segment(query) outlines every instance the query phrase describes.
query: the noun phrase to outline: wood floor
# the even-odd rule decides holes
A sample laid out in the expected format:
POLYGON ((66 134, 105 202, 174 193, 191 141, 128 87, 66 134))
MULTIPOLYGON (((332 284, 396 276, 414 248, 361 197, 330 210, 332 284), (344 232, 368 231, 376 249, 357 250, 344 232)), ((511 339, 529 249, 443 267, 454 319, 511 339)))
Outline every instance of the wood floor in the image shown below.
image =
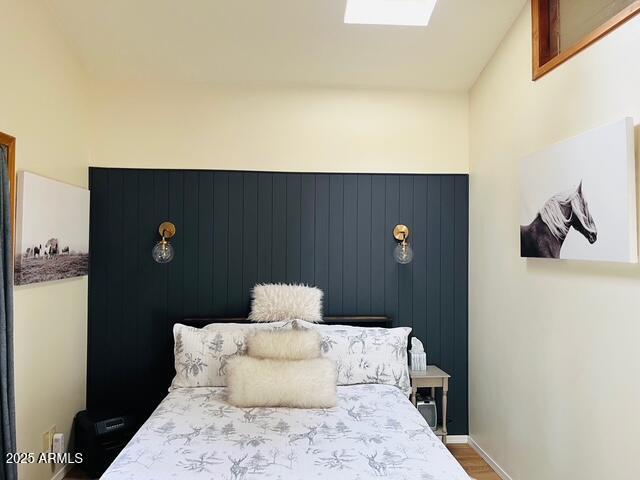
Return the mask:
POLYGON ((501 480, 500 478, 482 458, 467 444, 449 444, 447 447, 469 475, 477 480, 501 480))
MULTIPOLYGON (((500 478, 478 454, 467 444, 449 444, 448 448, 469 475, 477 480, 501 480, 500 478)), ((75 468, 65 476, 65 480, 82 480, 90 478, 75 468)))

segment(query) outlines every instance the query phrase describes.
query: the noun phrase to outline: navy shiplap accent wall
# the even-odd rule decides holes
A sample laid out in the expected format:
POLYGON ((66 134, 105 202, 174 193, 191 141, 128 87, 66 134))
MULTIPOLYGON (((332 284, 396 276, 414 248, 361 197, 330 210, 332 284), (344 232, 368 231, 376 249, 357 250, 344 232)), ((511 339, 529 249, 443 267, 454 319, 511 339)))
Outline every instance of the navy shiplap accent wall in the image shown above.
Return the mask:
POLYGON ((318 286, 325 291, 325 315, 388 315, 396 326, 411 326, 414 334, 425 343, 429 363, 436 363, 453 375, 450 386, 449 430, 451 434, 467 434, 468 176, 459 175, 313 174, 176 170, 147 170, 90 168, 91 210, 87 407, 113 410, 135 406, 148 413, 164 396, 170 381, 172 339, 171 326, 176 320, 189 317, 245 316, 249 311, 251 287, 258 282, 301 282, 318 286), (150 256, 160 222, 167 220, 174 222, 178 231, 172 242, 177 254, 169 265, 155 264, 150 256), (400 222, 409 225, 415 261, 408 265, 398 265, 393 259, 393 227, 400 222))

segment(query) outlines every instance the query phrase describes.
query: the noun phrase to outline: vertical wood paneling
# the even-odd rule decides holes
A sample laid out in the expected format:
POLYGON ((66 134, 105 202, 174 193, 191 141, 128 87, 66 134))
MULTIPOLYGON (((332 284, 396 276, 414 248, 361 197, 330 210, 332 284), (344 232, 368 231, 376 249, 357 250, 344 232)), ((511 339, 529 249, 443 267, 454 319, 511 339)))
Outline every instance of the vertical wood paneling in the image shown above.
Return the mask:
MULTIPOLYGON (((122 216, 122 230, 120 231, 122 263, 123 271, 122 280, 123 300, 121 321, 126 324, 121 337, 122 356, 124 360, 136 357, 137 345, 136 326, 131 324, 130 314, 137 311, 139 298, 139 271, 140 257, 139 249, 135 248, 138 243, 138 230, 134 226, 138 224, 139 209, 138 204, 138 173, 126 171, 123 175, 122 216)), ((123 379, 125 391, 130 391, 135 388, 138 381, 139 370, 137 365, 129 365, 129 367, 119 372, 123 379)), ((177 284, 182 285, 182 276, 179 276, 177 284)))
POLYGON ((449 428, 452 434, 467 434, 468 178, 460 175, 381 175, 299 174, 210 171, 91 169, 91 263, 89 285, 89 334, 87 402, 91 409, 130 405, 130 391, 142 392, 134 399, 146 412, 155 407, 170 382, 173 322, 189 316, 245 315, 248 311, 250 290, 256 282, 302 282, 316 285, 324 290, 326 315, 386 314, 398 325, 413 326, 413 333, 425 342, 429 360, 451 372, 449 428), (157 265, 151 259, 151 248, 158 239, 157 226, 166 219, 176 224, 178 233, 172 241, 177 256, 169 265, 157 265), (414 262, 399 266, 393 259, 393 226, 405 222, 411 230, 410 242, 414 250, 414 262), (121 226, 121 235, 112 235, 113 225, 121 226))
MULTIPOLYGON (((154 171, 139 172, 138 195, 138 202, 139 220, 137 225, 138 233, 138 250, 147 254, 148 258, 140 262, 139 275, 139 298, 135 321, 137 340, 136 365, 139 370, 139 389, 144 391, 148 399, 154 399, 155 393, 154 382, 158 364, 162 364, 154 354, 153 333, 154 312, 157 308, 157 301, 163 301, 155 289, 154 274, 160 267, 150 259, 151 250, 154 244, 158 239, 158 229, 159 223, 156 216, 155 207, 154 171)), ((114 355, 112 351, 104 361, 110 361, 114 355)), ((112 367, 112 373, 119 372, 112 367)), ((106 343, 113 349, 114 345, 106 343)), ((97 252, 91 252, 92 257, 97 252)))
POLYGON ((316 209, 315 199, 316 195, 316 179, 315 175, 306 174, 302 176, 300 224, 301 230, 300 255, 301 259, 301 274, 300 279, 302 283, 310 285, 315 284, 315 253, 316 217, 315 213, 316 209))
MULTIPOLYGON (((153 362, 154 367, 150 373, 151 393, 153 399, 158 402, 166 395, 166 390, 162 386, 165 381, 167 373, 157 366, 165 363, 160 361, 166 354, 173 342, 172 333, 166 324, 166 320, 168 308, 168 297, 167 293, 168 283, 168 268, 164 265, 160 265, 150 261, 152 265, 152 277, 148 281, 153 287, 153 297, 151 313, 149 320, 149 338, 154 339, 150 344, 151 357, 158 360, 153 362)), ((156 231, 155 240, 158 240, 158 226, 164 221, 169 220, 169 205, 167 193, 169 189, 169 172, 165 170, 154 170, 153 177, 153 215, 156 231)), ((154 242, 150 242, 149 249, 154 242)))
POLYGON ((214 198, 214 191, 213 172, 201 172, 198 176, 197 197, 198 201, 197 230, 197 250, 198 254, 197 265, 198 278, 197 289, 197 301, 196 312, 210 312, 213 307, 213 265, 214 223, 210 220, 213 218, 214 198))
POLYGON ((443 177, 441 184, 441 207, 440 211, 441 221, 440 233, 441 237, 441 266, 440 270, 441 302, 441 321, 442 328, 441 333, 441 363, 445 369, 452 369, 454 355, 453 346, 453 341, 455 337, 454 324, 454 232, 454 184, 453 177, 443 177))
MULTIPOLYGON (((107 335, 106 340, 108 345, 119 345, 126 331, 126 322, 123 316, 123 271, 122 256, 118 255, 111 259, 107 264, 107 276, 109 280, 107 287, 107 318, 111 319, 107 327, 107 335)), ((123 171, 118 169, 114 169, 108 172, 108 188, 111 201, 108 210, 108 225, 122 225, 123 219, 123 171)), ((111 251, 118 251, 123 248, 122 239, 119 235, 107 235, 107 248, 111 251)), ((124 356, 117 356, 112 359, 114 369, 122 371, 126 368, 124 356)), ((124 388, 123 377, 115 378, 119 390, 124 388)))
POLYGON ((286 176, 286 252, 285 256, 286 270, 286 280, 299 283, 300 279, 301 267, 300 249, 301 239, 301 178, 299 174, 291 174, 286 176))
POLYGON ((370 175, 357 175, 357 222, 355 235, 355 239, 357 247, 357 279, 356 302, 356 312, 359 314, 365 314, 371 311, 371 210, 371 184, 372 180, 370 175))
POLYGON ((289 241, 289 236, 287 230, 287 175, 283 174, 273 174, 273 199, 272 222, 272 260, 271 264, 272 272, 272 280, 275 282, 286 282, 287 261, 286 261, 287 245, 289 241))
MULTIPOLYGON (((183 317, 185 284, 179 280, 184 278, 185 261, 173 261, 167 265, 168 283, 166 292, 167 298, 167 313, 165 321, 165 328, 168 338, 167 351, 171 352, 173 348, 172 325, 183 317)), ((184 184, 184 171, 169 171, 167 195, 169 207, 167 219, 175 224, 177 232, 185 233, 184 210, 184 201, 185 197, 184 184)), ((177 259, 184 259, 186 252, 184 244, 185 235, 177 234, 171 241, 177 259)), ((166 371, 165 384, 171 381, 171 368, 173 361, 172 355, 168 354, 166 361, 166 371)), ((137 259, 132 258, 132 264, 137 265, 137 259)), ((131 385, 132 390, 135 385, 131 385)))
MULTIPOLYGON (((413 300, 412 277, 414 264, 410 263, 403 265, 398 265, 398 285, 399 305, 398 324, 404 326, 413 327, 413 300)), ((399 209, 398 222, 407 225, 411 230, 414 226, 413 217, 413 198, 414 188, 412 176, 401 176, 399 184, 400 189, 399 196, 399 209)), ((411 242, 411 236, 409 241, 411 242)))
POLYGON ((439 363, 441 359, 441 285, 440 281, 441 263, 441 176, 428 177, 427 200, 427 244, 426 248, 428 268, 426 272, 426 298, 429 311, 427 316, 426 349, 434 363, 439 363))
POLYGON ((235 256, 230 257, 228 248, 229 236, 229 176, 227 172, 214 172, 213 218, 213 287, 211 294, 214 300, 214 305, 212 311, 212 315, 222 315, 227 312, 228 298, 228 279, 229 263, 235 260, 235 256))
POLYGON ((426 299, 427 279, 426 273, 428 268, 427 259, 427 214, 426 210, 427 200, 428 180, 426 176, 414 177, 413 212, 413 220, 411 230, 410 240, 414 253, 412 275, 412 298, 413 334, 425 344, 427 335, 427 303, 426 299))
POLYGON ((226 312, 233 316, 241 315, 244 303, 243 294, 243 239, 244 235, 243 226, 244 195, 243 174, 239 172, 234 172, 229 174, 228 203, 228 259, 227 308, 226 312))
POLYGON ((243 263, 241 304, 240 312, 247 312, 250 306, 250 294, 251 290, 258 280, 258 211, 258 173, 248 173, 244 176, 243 193, 243 263))
POLYGON ((374 175, 372 178, 370 210, 371 220, 371 260, 370 264, 371 306, 370 311, 375 312, 385 312, 385 267, 387 254, 386 249, 386 241, 387 237, 391 236, 391 231, 386 230, 385 213, 386 190, 385 187, 385 176, 381 175, 374 175))
POLYGON ((344 214, 343 221, 343 252, 342 273, 343 282, 342 307, 342 313, 349 314, 357 314, 357 257, 358 253, 357 234, 357 221, 358 177, 355 175, 345 175, 343 181, 344 214))
POLYGON ((330 175, 329 180, 329 273, 328 299, 326 299, 329 315, 339 315, 343 310, 343 246, 345 242, 344 229, 344 177, 341 175, 330 175))
MULTIPOLYGON (((454 284, 454 214, 455 190, 453 177, 443 177, 441 184, 441 208, 440 212, 441 218, 441 265, 440 272, 441 294, 441 340, 441 353, 440 364, 445 371, 453 372, 455 353, 455 330, 454 303, 455 299, 454 284)), ((453 398, 457 393, 456 385, 451 384, 450 394, 453 398)))
POLYGON ((273 203, 273 179, 272 174, 266 173, 260 173, 258 177, 258 231, 257 238, 258 272, 258 283, 266 283, 272 281, 272 241, 273 235, 272 231, 273 225, 272 217, 273 203))
POLYGON ((331 301, 329 289, 329 275, 330 269, 329 246, 330 236, 331 232, 330 228, 330 188, 329 177, 326 175, 316 175, 316 193, 315 202, 316 208, 315 212, 314 265, 315 274, 314 279, 314 284, 328 293, 329 297, 324 299, 326 305, 331 301))
MULTIPOLYGON (((183 260, 184 266, 182 275, 183 281, 183 306, 182 313, 184 317, 189 317, 197 315, 198 293, 197 287, 199 267, 198 234, 199 211, 198 196, 198 173, 194 171, 184 171, 183 231, 178 230, 175 234, 182 238, 182 243, 184 246, 184 253, 183 260)), ((144 251, 140 253, 144 256, 144 251)))
MULTIPOLYGON (((455 353, 453 371, 456 379, 468 379, 468 373, 468 234, 468 211, 469 207, 468 176, 455 176, 454 237, 454 283, 455 301, 454 314, 455 318, 454 330, 455 334, 454 343, 455 353)), ((457 381, 453 387, 455 396, 452 396, 452 408, 455 413, 452 419, 451 428, 455 431, 466 431, 468 424, 468 412, 467 408, 468 386, 466 381, 457 381)))
POLYGON ((385 266, 385 311, 393 320, 395 326, 398 326, 398 309, 399 305, 398 288, 398 274, 399 266, 394 260, 393 253, 396 243, 392 233, 395 225, 399 223, 399 214, 400 176, 386 176, 385 211, 385 228, 386 232, 385 239, 385 246, 386 254, 384 258, 385 266))
POLYGON ((110 228, 109 223, 102 220, 108 217, 108 213, 110 201, 107 170, 91 171, 90 179, 91 199, 90 220, 90 252, 94 252, 90 259, 89 295, 88 306, 91 312, 91 319, 88 326, 87 404, 88 408, 100 408, 100 399, 105 397, 114 388, 110 381, 111 371, 108 364, 104 359, 109 357, 109 344, 106 340, 109 324, 107 313, 107 303, 108 267, 109 257, 105 255, 96 255, 95 252, 106 252, 110 228))

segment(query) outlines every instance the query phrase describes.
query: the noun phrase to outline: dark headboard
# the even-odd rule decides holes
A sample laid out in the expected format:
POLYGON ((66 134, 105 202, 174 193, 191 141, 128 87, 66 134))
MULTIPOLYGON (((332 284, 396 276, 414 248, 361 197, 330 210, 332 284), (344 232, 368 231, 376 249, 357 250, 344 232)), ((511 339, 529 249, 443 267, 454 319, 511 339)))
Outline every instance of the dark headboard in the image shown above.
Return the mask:
MULTIPOLYGON (((336 325, 346 325, 366 327, 382 327, 387 328, 392 326, 392 322, 390 318, 386 316, 327 316, 323 318, 323 324, 336 325)), ((204 318, 189 318, 176 322, 185 325, 197 328, 201 328, 210 324, 219 323, 253 323, 245 317, 232 317, 210 318, 204 318)))
POLYGON ((390 325, 412 327, 412 334, 424 342, 429 360, 452 375, 449 386, 449 433, 467 434, 468 175, 282 173, 229 171, 91 168, 88 176, 91 194, 87 382, 87 408, 121 410, 134 406, 148 413, 167 395, 172 369, 173 324, 191 318, 197 325, 212 319, 245 318, 250 309, 250 291, 256 283, 293 282, 317 286, 324 291, 323 310, 331 323, 336 316, 345 324, 350 316, 386 316, 390 325), (178 230, 171 241, 176 253, 172 262, 162 265, 152 261, 151 250, 158 237, 158 225, 171 220, 178 230), (414 250, 413 262, 403 266, 395 262, 392 253, 396 243, 391 231, 399 222, 411 228, 410 243, 414 250))

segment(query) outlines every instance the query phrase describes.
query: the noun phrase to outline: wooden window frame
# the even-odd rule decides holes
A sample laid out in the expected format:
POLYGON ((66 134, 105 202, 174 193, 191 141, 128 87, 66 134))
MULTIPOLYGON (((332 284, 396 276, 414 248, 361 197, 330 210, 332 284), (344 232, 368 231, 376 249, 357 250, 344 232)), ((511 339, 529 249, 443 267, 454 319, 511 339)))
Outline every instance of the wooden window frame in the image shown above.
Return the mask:
POLYGON ((12 236, 15 242, 16 194, 16 175, 15 152, 16 138, 1 132, 0 132, 0 144, 5 146, 7 149, 7 167, 9 178, 10 189, 11 213, 12 236))
POLYGON ((598 40, 617 28, 640 12, 640 0, 635 1, 611 18, 592 31, 571 47, 563 51, 559 51, 558 12, 560 0, 532 0, 531 4, 532 12, 532 46, 533 80, 537 80, 598 40))

